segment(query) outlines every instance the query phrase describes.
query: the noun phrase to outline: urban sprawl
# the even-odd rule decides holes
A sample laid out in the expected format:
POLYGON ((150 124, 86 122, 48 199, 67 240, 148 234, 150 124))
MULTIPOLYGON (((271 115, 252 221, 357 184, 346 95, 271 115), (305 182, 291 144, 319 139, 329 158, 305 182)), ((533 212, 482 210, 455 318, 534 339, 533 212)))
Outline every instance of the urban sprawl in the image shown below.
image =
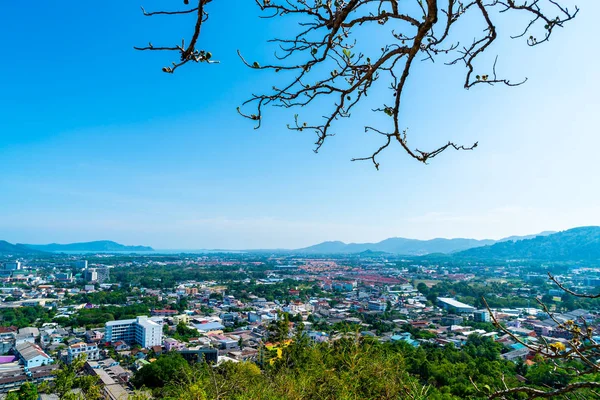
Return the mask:
MULTIPOLYGON (((188 362, 218 365, 228 362, 252 361, 261 367, 279 357, 278 346, 285 346, 285 341, 272 342, 272 325, 285 318, 290 324, 289 341, 299 328, 314 342, 333 342, 350 332, 388 342, 404 342, 416 348, 426 343, 461 348, 472 334, 487 337, 502 345, 502 358, 513 362, 536 363, 534 355, 524 343, 566 343, 571 334, 557 322, 582 321, 596 333, 598 314, 595 301, 570 297, 548 279, 546 265, 521 265, 517 262, 508 262, 503 265, 423 263, 375 254, 318 257, 283 254, 216 253, 199 255, 59 255, 23 258, 7 258, 0 265, 0 392, 5 394, 28 382, 38 385, 53 380, 59 370, 78 360, 86 361, 82 373, 98 377, 105 398, 124 399, 135 390, 130 380, 136 371, 153 362, 162 354, 178 351, 188 362), (542 303, 548 306, 553 318, 542 307, 542 303)), ((580 292, 591 291, 600 284, 600 269, 577 266, 563 269, 556 278, 580 292)))

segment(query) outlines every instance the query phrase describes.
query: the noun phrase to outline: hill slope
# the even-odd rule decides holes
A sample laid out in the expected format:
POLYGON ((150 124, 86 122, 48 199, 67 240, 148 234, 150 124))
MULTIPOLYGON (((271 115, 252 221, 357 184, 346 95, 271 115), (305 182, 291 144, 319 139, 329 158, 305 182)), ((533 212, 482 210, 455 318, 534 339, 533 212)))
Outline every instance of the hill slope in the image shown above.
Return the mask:
POLYGON ((5 255, 20 255, 39 254, 43 252, 41 251, 29 248, 23 245, 17 244, 16 245, 0 239, 0 254, 5 255))
POLYGON ((120 244, 113 241, 92 241, 94 242, 89 242, 66 244, 58 244, 54 243, 45 245, 33 245, 27 244, 21 246, 26 246, 27 248, 49 252, 78 251, 88 251, 92 252, 97 251, 107 252, 116 251, 120 252, 123 251, 130 251, 134 252, 143 251, 153 251, 153 248, 146 246, 129 246, 120 244))
POLYGON ((579 227, 545 236, 539 236, 532 239, 515 241, 506 241, 487 246, 469 249, 455 254, 454 256, 459 258, 482 259, 496 259, 500 260, 515 259, 543 260, 554 261, 600 261, 600 227, 593 226, 589 227, 579 227))
POLYGON ((424 240, 401 238, 391 238, 375 243, 353 243, 347 244, 340 241, 328 241, 294 251, 307 254, 352 254, 361 253, 367 251, 382 252, 405 255, 425 255, 435 253, 452 253, 502 242, 514 241, 544 236, 555 233, 551 231, 546 231, 536 235, 520 236, 512 236, 498 240, 499 241, 486 239, 482 240, 459 238, 451 239, 439 238, 428 240, 424 240))
POLYGON ((557 233, 556 231, 544 231, 542 232, 537 234, 521 236, 513 236, 507 237, 497 241, 497 242, 514 241, 512 242, 522 240, 531 239, 535 238, 539 236, 546 236, 557 233))

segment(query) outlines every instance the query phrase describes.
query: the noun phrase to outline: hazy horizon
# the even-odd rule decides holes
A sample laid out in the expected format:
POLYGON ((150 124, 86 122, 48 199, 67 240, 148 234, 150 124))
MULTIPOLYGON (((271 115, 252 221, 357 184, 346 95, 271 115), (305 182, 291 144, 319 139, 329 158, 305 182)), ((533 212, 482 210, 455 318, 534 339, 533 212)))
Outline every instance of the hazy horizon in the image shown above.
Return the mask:
MULTIPOLYGON (((528 236, 540 234, 548 232, 556 232, 563 231, 543 230, 545 231, 516 235, 508 235, 495 238, 451 237, 444 237, 418 238, 398 236, 392 236, 377 240, 370 240, 359 242, 346 241, 335 239, 330 239, 295 247, 289 246, 285 247, 249 247, 231 248, 209 247, 198 246, 186 247, 166 247, 154 246, 147 243, 129 242, 121 242, 108 238, 93 239, 84 241, 62 242, 51 241, 42 243, 24 242, 15 242, 7 241, 14 244, 41 245, 57 244, 62 245, 78 243, 94 242, 109 241, 116 242, 122 245, 129 246, 147 246, 151 247, 156 251, 197 251, 204 250, 208 251, 219 250, 233 251, 256 250, 293 250, 311 246, 326 242, 344 242, 345 244, 368 243, 377 243, 387 239, 393 239, 397 238, 413 240, 420 240, 425 241, 437 239, 473 239, 482 241, 485 240, 499 240, 514 236, 528 236)), ((0 240, 6 240, 1 237, 0 240)), ((571 227, 570 229, 577 227, 571 227)))

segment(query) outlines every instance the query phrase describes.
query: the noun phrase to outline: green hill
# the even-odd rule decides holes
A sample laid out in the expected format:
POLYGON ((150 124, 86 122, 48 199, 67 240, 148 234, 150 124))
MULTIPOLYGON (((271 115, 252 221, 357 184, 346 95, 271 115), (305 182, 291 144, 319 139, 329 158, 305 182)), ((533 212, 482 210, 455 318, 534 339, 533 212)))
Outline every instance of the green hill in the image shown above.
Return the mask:
POLYGON ((423 240, 400 238, 390 238, 377 243, 351 243, 347 244, 339 241, 325 242, 312 246, 297 250, 296 251, 300 253, 315 254, 357 254, 367 251, 408 255, 421 255, 433 253, 449 253, 494 243, 492 240, 486 240, 464 239, 460 238, 454 239, 445 239, 441 238, 429 240, 423 240))
POLYGON ((4 240, 0 240, 0 255, 22 255, 39 254, 44 252, 38 250, 32 249, 20 244, 12 244, 4 240))
POLYGON ((468 259, 505 260, 514 260, 521 259, 547 261, 571 261, 600 262, 600 227, 596 226, 579 227, 545 236, 539 236, 532 239, 515 241, 508 241, 458 252, 454 256, 458 258, 468 259))
POLYGON ((485 239, 481 240, 465 238, 455 238, 451 239, 439 238, 428 240, 423 240, 403 238, 389 238, 376 243, 346 243, 339 241, 331 241, 325 242, 305 248, 294 250, 295 252, 309 254, 357 254, 367 251, 407 255, 413 256, 440 253, 448 254, 470 249, 507 241, 514 241, 548 235, 556 232, 547 231, 536 235, 520 236, 513 236, 497 240, 493 240, 485 239))

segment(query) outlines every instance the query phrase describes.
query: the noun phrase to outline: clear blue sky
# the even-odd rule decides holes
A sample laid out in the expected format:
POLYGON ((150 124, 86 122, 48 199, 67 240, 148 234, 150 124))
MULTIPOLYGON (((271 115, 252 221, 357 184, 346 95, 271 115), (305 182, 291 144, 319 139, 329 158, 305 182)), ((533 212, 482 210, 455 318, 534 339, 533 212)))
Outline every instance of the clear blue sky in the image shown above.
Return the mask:
MULTIPOLYGON (((121 1, 92 6, 87 2, 68 0, 58 2, 6 3, 0 16, 0 42, 3 53, 0 80, 0 239, 25 243, 70 242, 105 239, 164 248, 249 248, 298 247, 326 240, 376 241, 393 236, 420 238, 447 237, 493 238, 587 225, 600 225, 599 130, 600 57, 593 42, 600 2, 580 0, 581 15, 544 45, 530 50, 523 41, 501 40, 488 55, 500 54, 500 69, 515 80, 526 75, 530 81, 522 87, 462 89, 463 69, 423 63, 405 92, 404 120, 413 145, 424 149, 451 139, 462 143, 481 142, 475 153, 446 153, 426 165, 414 162, 393 146, 381 157, 382 169, 377 172, 370 163, 350 163, 351 157, 364 156, 380 145, 380 138, 364 134, 361 125, 373 118, 368 110, 358 110, 350 121, 343 121, 319 154, 313 154, 314 135, 285 130, 294 113, 268 109, 263 130, 236 115, 235 107, 251 93, 273 84, 273 76, 244 68, 234 52, 239 48, 252 60, 269 60, 273 50, 264 41, 290 27, 277 21, 260 21, 252 1, 235 2, 235 13, 213 2, 211 19, 205 27, 200 47, 210 49, 221 65, 192 65, 168 76, 159 70, 171 60, 166 54, 134 52, 132 45, 171 44, 190 33, 190 22, 184 18, 142 18, 138 5, 154 10, 168 1, 121 1)), ((516 33, 520 28, 507 26, 504 35, 516 33)))

